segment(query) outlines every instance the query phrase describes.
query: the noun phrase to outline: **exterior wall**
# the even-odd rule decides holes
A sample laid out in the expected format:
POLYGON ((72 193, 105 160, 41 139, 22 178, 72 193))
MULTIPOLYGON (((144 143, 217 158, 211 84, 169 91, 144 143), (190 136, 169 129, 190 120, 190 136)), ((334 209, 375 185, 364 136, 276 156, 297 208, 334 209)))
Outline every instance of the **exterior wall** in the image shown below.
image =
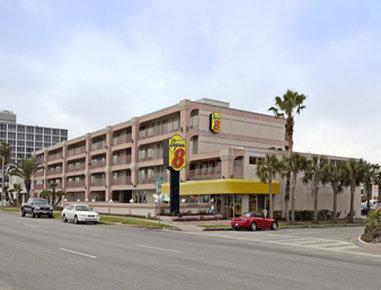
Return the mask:
POLYGON ((229 108, 224 102, 220 107, 218 102, 192 102, 188 100, 183 100, 176 105, 141 117, 136 117, 129 121, 114 125, 63 143, 52 146, 45 151, 41 150, 34 153, 42 160, 41 169, 35 176, 33 189, 35 194, 49 187, 48 183, 52 181, 59 182, 59 188, 68 193, 73 193, 82 201, 88 201, 92 199, 92 192, 104 195, 104 201, 112 200, 113 192, 123 191, 137 201, 153 202, 152 195, 155 191, 154 178, 160 175, 167 181, 168 177, 167 171, 164 167, 162 153, 156 146, 176 132, 186 138, 187 144, 191 144, 191 138, 198 138, 193 152, 187 145, 187 168, 182 171, 180 177, 182 181, 189 180, 190 174, 198 170, 190 170, 190 164, 212 159, 216 161, 215 169, 211 164, 207 165, 208 175, 201 171, 199 176, 217 178, 228 177, 235 173, 233 169, 235 155, 220 156, 220 150, 232 147, 264 148, 275 147, 284 148, 285 144, 283 119, 277 119, 273 117, 229 108), (217 135, 209 131, 209 114, 216 111, 222 114, 222 130, 217 135), (125 161, 114 164, 113 154, 122 150, 128 150, 129 154, 125 161), (117 171, 126 170, 129 176, 126 181, 115 184, 113 177, 117 171), (95 164, 91 161, 102 155, 106 161, 95 164), (85 164, 69 167, 69 164, 83 159, 85 164), (101 174, 105 175, 103 179, 96 178, 101 174), (120 135, 125 129, 128 133, 120 135), (269 134, 264 128, 270 130, 269 134), (224 173, 220 174, 223 167, 224 173), (194 112, 198 112, 194 117, 194 112))

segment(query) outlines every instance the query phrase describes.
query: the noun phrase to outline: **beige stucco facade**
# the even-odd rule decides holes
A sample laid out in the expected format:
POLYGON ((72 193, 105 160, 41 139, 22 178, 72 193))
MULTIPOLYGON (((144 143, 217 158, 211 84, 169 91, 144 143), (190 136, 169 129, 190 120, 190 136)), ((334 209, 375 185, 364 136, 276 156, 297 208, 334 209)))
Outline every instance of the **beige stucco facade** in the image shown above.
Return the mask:
MULTIPOLYGON (((164 164, 162 142, 175 133, 183 136, 187 143, 187 165, 180 175, 181 181, 235 178, 256 179, 255 164, 251 164, 255 157, 262 157, 267 153, 283 154, 286 146, 284 124, 284 119, 262 114, 230 108, 228 103, 205 99, 198 101, 182 100, 176 105, 99 130, 36 152, 36 156, 42 160, 39 170, 35 175, 33 183, 33 191, 36 195, 44 189, 48 189, 50 183, 55 182, 58 189, 64 190, 66 202, 82 201, 96 204, 113 203, 127 204, 132 200, 134 204, 150 204, 154 207, 152 195, 155 191, 154 180, 161 175, 168 182, 168 172, 164 164), (217 134, 210 130, 210 115, 215 112, 221 113, 221 130, 217 134)), ((308 187, 298 183, 296 205, 297 209, 312 209, 312 197, 308 187)), ((332 209, 332 194, 328 186, 321 189, 320 209, 332 209)), ((343 192, 339 197, 339 210, 346 211, 349 207, 349 195, 343 192)), ((275 198, 275 209, 284 209, 284 198, 282 193, 275 198)), ((250 196, 241 195, 242 210, 250 208, 250 196)), ((356 212, 359 212, 359 204, 356 203, 356 212)))

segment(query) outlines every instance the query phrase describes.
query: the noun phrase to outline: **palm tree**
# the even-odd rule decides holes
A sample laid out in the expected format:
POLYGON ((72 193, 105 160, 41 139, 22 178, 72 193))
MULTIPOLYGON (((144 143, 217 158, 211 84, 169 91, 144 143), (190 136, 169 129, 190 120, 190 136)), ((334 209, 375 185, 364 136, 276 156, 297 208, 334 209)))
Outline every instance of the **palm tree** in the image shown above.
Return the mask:
MULTIPOLYGON (((286 176, 291 176, 290 189, 291 196, 290 194, 291 202, 291 223, 295 223, 295 202, 296 198, 295 193, 296 186, 297 184, 298 174, 305 169, 306 163, 306 159, 305 157, 295 153, 291 153, 291 155, 283 158, 283 175, 286 176)), ((286 209, 288 212, 288 207, 287 205, 286 209)), ((286 212, 286 217, 288 213, 286 212)))
POLYGON ((372 193, 372 185, 376 183, 379 175, 379 171, 380 167, 378 164, 373 164, 366 162, 364 162, 363 166, 363 170, 362 181, 365 187, 365 190, 367 198, 367 209, 368 213, 370 210, 370 201, 372 193))
POLYGON ((329 160, 324 168, 325 172, 326 180, 331 186, 333 191, 333 221, 336 222, 337 218, 337 198, 338 194, 342 192, 349 184, 349 173, 347 169, 346 162, 337 160, 329 160))
POLYGON ((2 194, 1 199, 5 198, 4 194, 5 190, 5 183, 4 185, 5 179, 5 166, 8 161, 11 154, 11 149, 9 145, 9 144, 2 140, 0 140, 0 153, 1 163, 2 181, 1 187, 2 191, 2 194))
POLYGON ((354 159, 350 159, 346 164, 349 177, 350 193, 350 201, 349 220, 352 224, 353 223, 355 214, 354 209, 354 198, 356 187, 359 185, 363 178, 364 160, 362 159, 358 160, 354 159))
POLYGON ((275 179, 276 175, 279 171, 280 167, 280 163, 276 156, 274 154, 272 155, 268 155, 263 159, 259 159, 257 166, 257 175, 261 181, 261 182, 270 184, 269 185, 269 194, 270 198, 269 203, 269 214, 270 218, 273 218, 273 206, 274 202, 273 187, 273 180, 275 179))
POLYGON ((324 157, 314 156, 306 162, 306 166, 304 172, 303 182, 311 185, 312 194, 314 199, 314 215, 313 219, 314 223, 318 223, 318 197, 320 186, 321 185, 326 183, 326 178, 324 169, 327 161, 324 157))
POLYGON ((12 175, 17 176, 24 179, 24 182, 26 190, 26 200, 29 198, 30 194, 32 180, 33 176, 37 170, 40 162, 34 155, 32 158, 28 159, 21 159, 16 166, 12 169, 11 173, 12 175))
MULTIPOLYGON (((275 98, 275 106, 269 108, 269 111, 273 112, 277 118, 281 117, 286 119, 285 129, 286 135, 286 140, 288 141, 288 145, 286 148, 289 154, 293 152, 293 142, 294 124, 295 120, 294 119, 295 113, 298 114, 305 108, 304 102, 307 97, 303 94, 298 93, 297 91, 287 90, 285 94, 281 97, 277 96, 275 98)), ((287 173, 286 177, 285 200, 285 208, 286 220, 289 221, 288 205, 290 198, 290 185, 291 175, 287 173)))
POLYGON ((12 191, 16 193, 16 202, 18 207, 20 206, 21 202, 20 193, 21 193, 23 189, 22 190, 22 185, 18 183, 14 183, 16 184, 13 184, 13 188, 12 191))

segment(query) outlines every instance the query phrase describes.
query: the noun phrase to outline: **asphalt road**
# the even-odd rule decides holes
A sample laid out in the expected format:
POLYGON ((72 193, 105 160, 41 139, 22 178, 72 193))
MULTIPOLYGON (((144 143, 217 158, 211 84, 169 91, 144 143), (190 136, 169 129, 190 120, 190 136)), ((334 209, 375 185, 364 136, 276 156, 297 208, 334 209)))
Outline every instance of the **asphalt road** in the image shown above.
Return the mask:
MULTIPOLYGON (((0 213, 0 289, 192 289, 375 289, 380 288, 381 256, 366 254, 362 255, 349 252, 322 251, 318 248, 294 247, 289 244, 265 243, 266 238, 271 241, 271 232, 207 233, 189 233, 154 230, 145 230, 114 226, 64 224, 57 220, 24 218, 7 213, 0 213), (260 243, 256 237, 265 236, 260 243)), ((337 235, 343 239, 347 239, 357 231, 350 228, 337 235)), ((315 238, 322 229, 312 231, 307 229, 304 236, 315 238)), ((292 236, 292 231, 280 231, 278 240, 284 240, 284 236, 292 236)), ((298 235, 303 236, 303 230, 294 230, 298 235)), ((333 236, 326 233, 324 239, 333 236)))

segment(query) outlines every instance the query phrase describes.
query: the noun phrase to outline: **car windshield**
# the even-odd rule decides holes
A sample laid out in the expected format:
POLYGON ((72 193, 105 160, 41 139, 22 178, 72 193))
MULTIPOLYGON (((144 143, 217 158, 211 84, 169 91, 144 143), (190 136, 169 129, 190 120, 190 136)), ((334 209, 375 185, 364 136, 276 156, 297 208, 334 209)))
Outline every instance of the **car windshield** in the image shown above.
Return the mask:
POLYGON ((78 211, 92 211, 92 210, 89 206, 85 205, 77 205, 79 206, 75 206, 75 210, 78 211))
POLYGON ((242 214, 242 217, 250 217, 252 213, 248 212, 246 212, 242 214))
POLYGON ((43 199, 36 199, 35 198, 34 203, 39 205, 46 204, 47 204, 47 201, 43 199))

